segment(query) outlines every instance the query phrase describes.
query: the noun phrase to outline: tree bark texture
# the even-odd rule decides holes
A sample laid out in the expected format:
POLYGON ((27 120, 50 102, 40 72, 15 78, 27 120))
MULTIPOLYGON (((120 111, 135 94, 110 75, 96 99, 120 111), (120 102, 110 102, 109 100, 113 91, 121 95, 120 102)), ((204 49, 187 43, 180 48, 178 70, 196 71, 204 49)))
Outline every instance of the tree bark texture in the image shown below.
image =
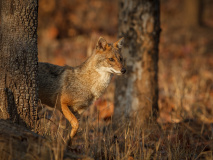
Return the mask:
POLYGON ((124 46, 122 50, 123 54, 126 59, 127 74, 124 76, 116 78, 115 101, 115 112, 116 116, 120 117, 125 114, 125 117, 138 115, 137 117, 141 120, 145 120, 152 113, 157 113, 158 109, 158 48, 160 32, 160 7, 159 0, 119 0, 119 37, 125 37, 124 46))
POLYGON ((31 127, 33 126, 36 118, 37 96, 37 81, 36 79, 38 59, 37 56, 37 28, 38 6, 38 0, 0 0, 0 16, 1 20, 0 37, 0 119, 9 119, 17 123, 27 125, 25 126, 31 127))

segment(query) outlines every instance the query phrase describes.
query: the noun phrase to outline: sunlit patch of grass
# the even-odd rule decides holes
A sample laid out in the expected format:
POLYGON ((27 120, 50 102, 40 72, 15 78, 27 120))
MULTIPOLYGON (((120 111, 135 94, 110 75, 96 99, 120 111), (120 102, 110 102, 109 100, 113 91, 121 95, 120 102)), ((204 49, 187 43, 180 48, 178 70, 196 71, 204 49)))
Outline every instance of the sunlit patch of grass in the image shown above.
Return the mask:
POLYGON ((161 124, 151 119, 147 123, 139 124, 135 121, 126 120, 120 121, 112 121, 107 124, 101 123, 89 116, 81 119, 80 130, 74 138, 67 143, 64 143, 64 139, 68 140, 68 138, 61 138, 66 136, 68 131, 65 128, 60 134, 58 129, 47 133, 55 134, 53 137, 52 141, 54 149, 54 157, 61 159, 65 158, 67 154, 75 155, 76 159, 83 159, 87 158, 94 159, 113 159, 130 159, 128 160, 137 159, 212 159, 213 155, 213 133, 211 124, 205 124, 200 121, 191 120, 187 120, 177 123, 169 123, 161 124))

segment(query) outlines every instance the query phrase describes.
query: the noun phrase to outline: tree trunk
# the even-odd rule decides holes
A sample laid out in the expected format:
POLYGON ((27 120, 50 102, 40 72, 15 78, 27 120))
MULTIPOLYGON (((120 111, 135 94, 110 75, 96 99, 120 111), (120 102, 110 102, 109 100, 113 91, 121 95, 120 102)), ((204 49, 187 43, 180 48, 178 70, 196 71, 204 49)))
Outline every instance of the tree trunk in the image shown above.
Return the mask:
POLYGON ((159 0, 119 0, 119 37, 125 37, 124 47, 122 51, 124 56, 126 59, 127 74, 123 77, 119 77, 116 79, 115 100, 115 116, 120 117, 123 115, 127 116, 133 116, 137 115, 138 119, 142 121, 149 117, 151 113, 157 114, 158 109, 158 76, 157 78, 158 70, 158 48, 160 32, 160 7, 159 0))
POLYGON ((204 3, 203 1, 205 0, 184 0, 184 17, 186 26, 190 27, 194 27, 201 26, 203 25, 202 19, 203 21, 203 8, 204 3))
POLYGON ((37 66, 38 62, 37 55, 37 27, 38 5, 38 0, 0 0, 0 16, 1 20, 0 37, 0 100, 0 119, 9 119, 17 123, 27 125, 25 126, 31 127, 33 126, 37 117, 36 115, 37 99, 37 66))

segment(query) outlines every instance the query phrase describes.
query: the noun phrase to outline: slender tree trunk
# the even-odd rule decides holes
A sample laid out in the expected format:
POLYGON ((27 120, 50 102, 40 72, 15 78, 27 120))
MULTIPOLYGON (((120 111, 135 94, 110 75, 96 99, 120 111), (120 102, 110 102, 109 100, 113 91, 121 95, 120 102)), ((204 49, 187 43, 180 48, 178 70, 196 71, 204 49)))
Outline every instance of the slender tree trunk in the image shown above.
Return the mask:
POLYGON ((195 27, 204 25, 203 24, 203 14, 204 0, 184 0, 184 17, 186 26, 191 27, 195 27))
POLYGON ((158 76, 157 78, 158 70, 158 49, 160 30, 160 13, 159 9, 160 7, 159 0, 119 0, 119 37, 125 37, 124 47, 122 51, 125 58, 126 58, 127 74, 123 77, 119 77, 116 79, 115 100, 115 116, 121 117, 122 115, 129 116, 133 116, 137 115, 138 119, 143 120, 149 117, 151 113, 157 114, 158 108, 158 76))
POLYGON ((1 20, 0 37, 0 119, 9 119, 15 122, 20 124, 24 124, 29 127, 33 126, 36 118, 37 96, 37 83, 36 79, 37 75, 37 66, 38 62, 37 55, 37 28, 38 6, 38 0, 0 0, 0 16, 1 20))

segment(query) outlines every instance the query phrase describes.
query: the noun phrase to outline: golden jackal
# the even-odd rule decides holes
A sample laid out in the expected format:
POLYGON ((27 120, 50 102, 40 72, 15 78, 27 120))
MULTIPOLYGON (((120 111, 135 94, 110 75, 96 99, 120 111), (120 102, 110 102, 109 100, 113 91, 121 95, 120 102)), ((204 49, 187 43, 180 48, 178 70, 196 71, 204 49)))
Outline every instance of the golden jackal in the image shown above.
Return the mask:
POLYGON ((83 63, 79 66, 75 67, 65 66, 59 66, 47 63, 39 63, 38 78, 39 76, 39 97, 42 103, 47 105, 51 107, 55 107, 61 111, 72 126, 72 130, 70 134, 71 139, 75 135, 78 129, 79 125, 77 118, 75 117, 73 113, 81 114, 93 101, 100 97, 107 87, 111 79, 113 73, 120 75, 125 73, 126 71, 123 64, 123 59, 121 53, 121 49, 123 42, 123 38, 112 44, 108 43, 104 38, 100 37, 98 41, 95 49, 92 55, 83 63))

